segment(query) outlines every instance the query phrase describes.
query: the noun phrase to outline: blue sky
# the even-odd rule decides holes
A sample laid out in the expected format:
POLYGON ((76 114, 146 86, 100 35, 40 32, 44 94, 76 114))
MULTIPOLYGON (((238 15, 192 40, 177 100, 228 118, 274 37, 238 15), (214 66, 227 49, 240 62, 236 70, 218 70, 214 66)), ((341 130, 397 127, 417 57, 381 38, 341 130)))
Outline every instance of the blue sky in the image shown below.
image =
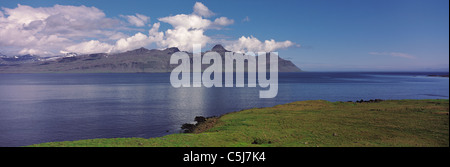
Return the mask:
MULTIPOLYGON (((242 37, 248 38, 253 37, 262 42, 273 39, 281 45, 273 51, 278 51, 281 57, 291 60, 302 69, 308 71, 422 71, 426 70, 437 71, 448 71, 449 65, 449 0, 331 0, 287 1, 220 1, 216 0, 202 1, 138 1, 128 0, 124 1, 88 0, 73 1, 50 0, 46 1, 0 1, 4 17, 8 16, 3 8, 15 9, 19 4, 29 6, 33 8, 44 7, 52 7, 56 4, 62 5, 94 7, 104 12, 106 18, 125 20, 127 16, 139 14, 149 17, 145 26, 134 27, 128 25, 118 31, 129 37, 141 31, 145 36, 154 23, 160 22, 159 31, 167 33, 167 29, 172 29, 174 25, 158 19, 183 14, 190 15, 193 11, 193 7, 196 2, 200 2, 215 14, 204 18, 213 22, 215 18, 224 17, 233 23, 227 22, 216 28, 204 28, 201 32, 212 40, 206 44, 204 49, 213 45, 212 41, 238 47, 232 43, 242 37), (293 43, 282 43, 288 41, 293 43)), ((77 39, 78 41, 95 40, 113 45, 115 41, 103 41, 96 36, 86 39, 77 39)), ((9 52, 7 48, 13 48, 4 43, 0 43, 0 52, 9 52)), ((149 48, 154 47, 169 46, 152 43, 145 46, 149 48)))

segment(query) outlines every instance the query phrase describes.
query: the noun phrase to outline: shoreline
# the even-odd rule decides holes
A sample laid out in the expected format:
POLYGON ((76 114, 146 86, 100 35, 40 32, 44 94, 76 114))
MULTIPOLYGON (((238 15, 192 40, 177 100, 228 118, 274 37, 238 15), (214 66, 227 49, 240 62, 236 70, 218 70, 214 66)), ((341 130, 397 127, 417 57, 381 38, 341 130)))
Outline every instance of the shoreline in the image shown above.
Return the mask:
POLYGON ((26 147, 283 147, 287 146, 292 147, 334 147, 338 146, 351 147, 376 147, 380 146, 395 147, 448 147, 449 139, 448 130, 449 99, 428 100, 387 100, 374 103, 366 102, 331 102, 322 100, 300 101, 263 108, 255 108, 227 113, 219 117, 210 118, 203 121, 192 131, 195 133, 177 133, 155 138, 105 138, 58 142, 51 142, 31 145, 26 147))
POLYGON ((426 76, 433 77, 440 77, 449 78, 449 74, 445 74, 443 75, 428 75, 426 76))

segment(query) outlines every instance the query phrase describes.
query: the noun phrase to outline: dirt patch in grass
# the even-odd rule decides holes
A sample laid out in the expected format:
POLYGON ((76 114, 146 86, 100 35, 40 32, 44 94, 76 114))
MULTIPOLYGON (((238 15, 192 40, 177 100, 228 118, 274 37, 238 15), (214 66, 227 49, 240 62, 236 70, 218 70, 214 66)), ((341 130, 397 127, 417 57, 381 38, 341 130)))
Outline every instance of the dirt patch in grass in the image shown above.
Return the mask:
POLYGON ((206 120, 202 122, 197 123, 196 127, 194 129, 193 133, 201 133, 206 131, 214 127, 218 121, 219 119, 219 117, 208 117, 210 118, 206 118, 206 120))
POLYGON ((202 116, 199 116, 195 117, 196 124, 192 124, 188 123, 183 124, 181 128, 182 129, 184 130, 184 133, 196 133, 196 134, 204 132, 214 127, 219 119, 219 117, 214 117, 216 116, 206 118, 202 116))

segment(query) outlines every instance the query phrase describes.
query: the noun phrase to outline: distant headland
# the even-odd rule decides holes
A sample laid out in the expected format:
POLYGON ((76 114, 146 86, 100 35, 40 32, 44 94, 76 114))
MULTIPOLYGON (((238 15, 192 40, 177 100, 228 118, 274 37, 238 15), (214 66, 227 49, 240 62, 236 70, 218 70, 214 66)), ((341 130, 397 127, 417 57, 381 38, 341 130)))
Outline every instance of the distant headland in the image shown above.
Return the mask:
MULTIPOLYGON (((34 55, 25 55, 9 57, 4 55, 0 55, 0 73, 142 73, 151 73, 170 72, 178 65, 174 64, 170 64, 170 58, 173 53, 180 51, 176 46, 162 50, 154 49, 149 50, 145 48, 141 48, 120 53, 111 54, 103 53, 87 54, 79 55, 75 53, 67 53, 66 55, 55 57, 42 57, 34 55)), ((278 62, 279 72, 300 72, 303 71, 290 61, 279 57, 278 62)), ((219 53, 224 58, 225 52, 230 52, 221 45, 216 45, 209 51, 214 51, 219 53)), ((185 52, 192 58, 193 53, 185 52)), ((202 66, 202 70, 207 69, 207 65, 202 66)))

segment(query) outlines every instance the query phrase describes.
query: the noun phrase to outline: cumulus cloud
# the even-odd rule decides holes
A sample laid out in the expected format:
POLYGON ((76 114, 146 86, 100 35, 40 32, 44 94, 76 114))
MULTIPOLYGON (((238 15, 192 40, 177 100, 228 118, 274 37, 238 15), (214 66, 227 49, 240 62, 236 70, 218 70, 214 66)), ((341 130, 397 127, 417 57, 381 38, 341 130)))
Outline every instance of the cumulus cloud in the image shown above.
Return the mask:
POLYGON ((152 27, 149 31, 149 37, 151 41, 156 41, 154 42, 163 41, 164 35, 164 33, 163 32, 159 32, 160 25, 159 21, 158 23, 154 23, 152 27))
POLYGON ((162 41, 158 42, 158 45, 162 47, 177 47, 181 50, 185 50, 189 51, 192 50, 192 44, 200 44, 204 46, 211 41, 211 38, 205 35, 204 32, 209 29, 220 29, 221 27, 229 25, 234 23, 234 20, 230 19, 226 17, 221 17, 217 18, 213 21, 202 17, 208 17, 214 14, 205 6, 201 3, 197 2, 194 7, 194 13, 189 15, 185 14, 181 14, 160 18, 158 20, 172 25, 173 29, 166 30, 164 38, 162 41))
POLYGON ((213 12, 208 9, 205 5, 200 2, 196 2, 193 8, 194 12, 192 13, 199 16, 207 17, 205 18, 215 15, 213 12))
POLYGON ((169 29, 165 32, 165 36, 164 40, 160 41, 158 44, 163 47, 177 47, 182 50, 192 50, 192 44, 201 44, 204 46, 211 39, 205 35, 204 36, 204 31, 209 28, 212 24, 211 20, 204 19, 200 16, 192 14, 190 15, 182 14, 178 15, 160 18, 158 20, 169 24, 173 26, 173 29, 169 29))
POLYGON ((94 7, 78 6, 70 6, 56 5, 52 7, 43 7, 35 8, 28 6, 19 4, 16 8, 11 9, 7 8, 3 8, 2 17, 0 17, 0 36, 3 38, 0 41, 0 49, 9 51, 13 53, 26 54, 53 55, 59 53, 59 49, 78 43, 80 39, 105 37, 109 33, 108 29, 115 27, 119 24, 119 20, 106 18, 104 13, 100 10, 94 7))
POLYGON ((227 17, 219 17, 221 18, 216 18, 213 23, 216 25, 221 26, 226 26, 234 23, 234 20, 226 18, 227 17))
POLYGON ((61 51, 61 53, 73 52, 78 53, 109 53, 113 47, 109 44, 101 42, 97 40, 89 40, 91 41, 84 42, 67 47, 64 51, 61 51))
POLYGON ((182 27, 178 27, 180 28, 171 29, 167 30, 165 34, 165 40, 160 42, 161 46, 173 47, 177 47, 181 50, 190 51, 192 50, 192 45, 195 44, 200 44, 203 46, 211 40, 208 36, 204 35, 204 30, 202 29, 189 29, 182 27))
POLYGON ((152 42, 147 36, 141 33, 138 33, 134 35, 134 36, 126 38, 123 38, 117 41, 113 51, 111 52, 121 52, 126 51, 130 49, 133 49, 145 46, 152 42))
POLYGON ((124 52, 129 50, 136 49, 142 47, 148 46, 149 44, 163 41, 164 33, 162 32, 158 32, 159 27, 161 23, 155 23, 149 31, 149 35, 148 36, 144 34, 139 32, 132 36, 131 37, 121 38, 113 45, 95 40, 89 41, 67 47, 61 53, 73 52, 82 53, 111 53, 124 52))
MULTIPOLYGON (((51 7, 38 7, 36 8, 20 4, 15 8, 1 8, 0 13, 0 52, 4 53, 19 54, 34 54, 43 56, 50 55, 59 55, 62 53, 74 52, 83 54, 94 53, 116 53, 148 46, 154 44, 160 48, 173 47, 177 47, 181 50, 190 51, 193 44, 200 44, 204 46, 218 41, 215 36, 209 37, 204 33, 210 29, 221 30, 227 26, 234 24, 234 20, 226 17, 208 18, 216 15, 210 9, 198 1, 193 8, 193 13, 189 14, 179 14, 156 19, 160 21, 153 24, 146 34, 144 29, 135 27, 143 27, 150 23, 150 17, 141 14, 129 15, 119 15, 120 17, 107 18, 103 11, 94 7, 78 6, 71 6, 55 5, 51 7), (167 23, 173 27, 165 30, 160 30, 161 23, 167 23)), ((252 36, 248 37, 243 36, 237 40, 224 39, 227 49, 235 51, 272 51, 297 45, 290 41, 278 42, 272 39, 270 40, 261 41, 252 36)))
POLYGON ((206 29, 211 25, 211 21, 206 19, 204 19, 200 16, 196 15, 192 15, 180 14, 178 15, 160 18, 157 20, 171 24, 174 28, 178 28, 197 29, 206 29))
POLYGON ((152 43, 162 42, 164 37, 164 33, 158 31, 161 23, 155 23, 149 31, 149 36, 139 32, 134 35, 130 37, 123 37, 116 41, 114 45, 94 40, 89 41, 67 47, 61 53, 73 52, 82 53, 112 53, 123 52, 147 46, 152 43))
POLYGON ((406 53, 396 52, 369 52, 370 55, 388 56, 397 57, 405 58, 410 59, 415 59, 416 57, 406 53))
POLYGON ((270 52, 279 49, 287 48, 295 45, 296 46, 301 46, 288 40, 283 42, 276 42, 276 41, 272 39, 270 40, 266 40, 263 42, 256 38, 252 36, 248 37, 242 36, 236 41, 230 42, 232 43, 225 46, 228 50, 244 52, 246 52, 250 51, 255 52, 261 51, 270 52))
POLYGON ((140 14, 136 14, 135 16, 133 15, 125 15, 127 16, 121 15, 121 17, 126 18, 129 23, 138 27, 140 27, 144 26, 149 22, 150 18, 150 17, 140 14))

